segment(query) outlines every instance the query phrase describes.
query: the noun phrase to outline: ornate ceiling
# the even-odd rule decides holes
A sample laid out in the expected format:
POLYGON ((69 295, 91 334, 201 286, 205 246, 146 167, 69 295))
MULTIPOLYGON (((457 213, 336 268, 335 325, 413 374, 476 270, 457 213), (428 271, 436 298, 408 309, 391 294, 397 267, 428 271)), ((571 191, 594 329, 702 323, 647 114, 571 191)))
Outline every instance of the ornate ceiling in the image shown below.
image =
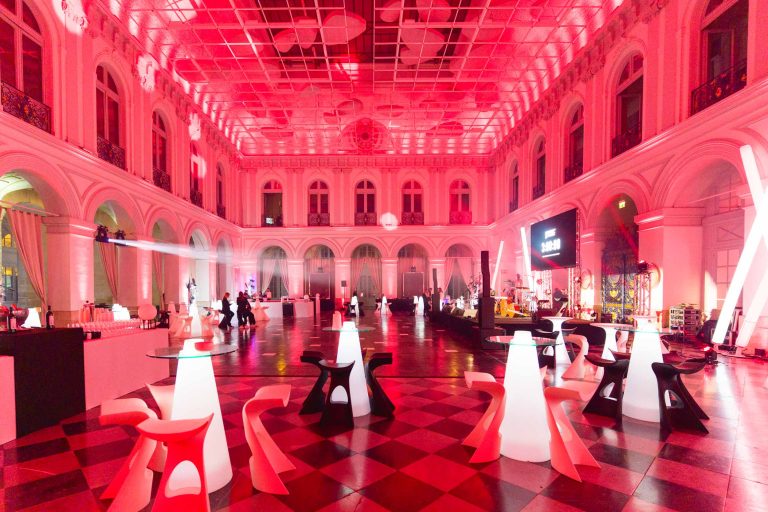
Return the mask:
POLYGON ((518 121, 623 1, 619 0, 111 0, 110 8, 161 66, 176 75, 193 99, 238 146, 243 155, 314 154, 489 154, 518 121))

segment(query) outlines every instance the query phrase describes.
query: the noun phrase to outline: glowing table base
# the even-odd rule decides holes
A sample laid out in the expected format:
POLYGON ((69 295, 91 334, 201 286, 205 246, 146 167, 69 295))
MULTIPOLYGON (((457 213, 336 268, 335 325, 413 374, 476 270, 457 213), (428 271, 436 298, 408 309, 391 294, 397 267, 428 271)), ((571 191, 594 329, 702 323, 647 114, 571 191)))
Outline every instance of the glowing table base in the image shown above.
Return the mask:
MULTIPOLYGON (((341 330, 337 354, 336 363, 345 363, 354 362, 350 377, 350 399, 352 406, 353 416, 356 417, 367 415, 371 412, 367 384, 365 376, 362 354, 358 329, 353 322, 344 322, 341 330)), ((344 392, 339 386, 334 392, 344 392)), ((334 401, 339 397, 333 396, 334 401)))
POLYGON ((651 325, 646 325, 636 330, 632 350, 622 405, 623 415, 643 421, 660 422, 658 398, 658 389, 655 375, 652 370, 651 364, 655 362, 663 362, 659 332, 651 325))
POLYGON ((571 362, 564 344, 564 338, 562 332, 562 324, 566 321, 571 319, 571 317, 556 317, 551 316, 542 318, 552 321, 553 327, 553 331, 558 331, 558 343, 554 348, 556 365, 560 366, 562 365, 569 366, 571 362))
POLYGON ((627 327, 623 324, 607 323, 592 323, 591 325, 601 328, 605 331, 606 336, 601 358, 612 361, 615 360, 611 350, 618 351, 618 347, 616 341, 616 333, 618 328, 627 327))

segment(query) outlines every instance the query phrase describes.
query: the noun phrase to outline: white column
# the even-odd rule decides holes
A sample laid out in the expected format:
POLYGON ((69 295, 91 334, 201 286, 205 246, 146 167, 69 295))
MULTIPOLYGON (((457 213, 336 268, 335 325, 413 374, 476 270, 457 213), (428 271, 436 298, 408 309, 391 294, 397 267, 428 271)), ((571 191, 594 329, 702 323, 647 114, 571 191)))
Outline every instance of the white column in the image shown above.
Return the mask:
POLYGON ((397 284, 398 277, 397 268, 398 258, 381 258, 382 272, 382 288, 381 293, 389 297, 397 297, 398 283, 397 284))

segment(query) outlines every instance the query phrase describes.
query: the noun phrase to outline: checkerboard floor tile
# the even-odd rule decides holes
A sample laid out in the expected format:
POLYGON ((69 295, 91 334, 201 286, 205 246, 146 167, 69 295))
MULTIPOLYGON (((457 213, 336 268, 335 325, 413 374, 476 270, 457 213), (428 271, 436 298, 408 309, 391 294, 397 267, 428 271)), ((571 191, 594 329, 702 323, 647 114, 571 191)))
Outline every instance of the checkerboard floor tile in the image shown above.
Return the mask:
MULTIPOLYGON (((708 436, 678 430, 660 441, 658 425, 626 419, 618 427, 611 419, 580 413, 580 403, 566 403, 569 418, 602 468, 579 468, 584 482, 575 482, 554 471, 548 462, 534 464, 503 458, 486 464, 468 464, 473 450, 460 444, 487 408, 488 396, 466 389, 462 370, 487 371, 502 377, 504 352, 472 350, 468 343, 417 319, 387 318, 387 335, 376 329, 367 338, 393 352, 395 364, 381 368, 380 382, 397 407, 394 419, 369 416, 356 418, 354 430, 330 433, 318 427, 319 414, 298 415, 302 402, 314 383, 313 368, 298 363, 298 355, 315 336, 326 353, 333 354, 334 339, 310 323, 271 323, 246 335, 237 332, 229 342, 238 343, 242 350, 214 363, 234 476, 228 485, 210 495, 211 509, 217 511, 472 511, 696 511, 764 511, 768 502, 768 448, 763 439, 768 426, 768 395, 763 386, 768 367, 756 361, 728 359, 725 363, 684 378, 688 388, 710 415, 708 436), (260 386, 277 383, 292 384, 291 400, 286 408, 270 410, 261 416, 268 432, 297 468, 281 475, 291 494, 275 497, 252 489, 248 465, 250 454, 242 429, 241 408, 260 386), (452 354, 416 343, 425 336, 458 351, 452 354), (268 341, 254 352, 253 337, 268 341), (270 338, 284 331, 283 344, 270 338)), ((0 450, 0 511, 105 511, 111 502, 99 498, 136 442, 134 428, 98 425, 98 408, 4 445, 0 450)), ((147 391, 142 388, 126 396, 144 398, 151 407, 156 407, 147 391)), ((160 482, 156 473, 153 494, 160 482)), ((367 321, 376 327, 377 317, 367 321)))

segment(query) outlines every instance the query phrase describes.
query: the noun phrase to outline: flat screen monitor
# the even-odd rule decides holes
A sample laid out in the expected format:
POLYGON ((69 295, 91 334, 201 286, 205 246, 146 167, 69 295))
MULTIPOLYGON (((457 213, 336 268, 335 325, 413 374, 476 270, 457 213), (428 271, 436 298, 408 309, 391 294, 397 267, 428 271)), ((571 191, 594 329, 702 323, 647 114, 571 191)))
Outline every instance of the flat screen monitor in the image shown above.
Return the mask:
POLYGON ((573 209, 537 223, 531 225, 531 269, 539 271, 573 267, 577 265, 577 235, 578 231, 577 220, 577 209, 573 209))

